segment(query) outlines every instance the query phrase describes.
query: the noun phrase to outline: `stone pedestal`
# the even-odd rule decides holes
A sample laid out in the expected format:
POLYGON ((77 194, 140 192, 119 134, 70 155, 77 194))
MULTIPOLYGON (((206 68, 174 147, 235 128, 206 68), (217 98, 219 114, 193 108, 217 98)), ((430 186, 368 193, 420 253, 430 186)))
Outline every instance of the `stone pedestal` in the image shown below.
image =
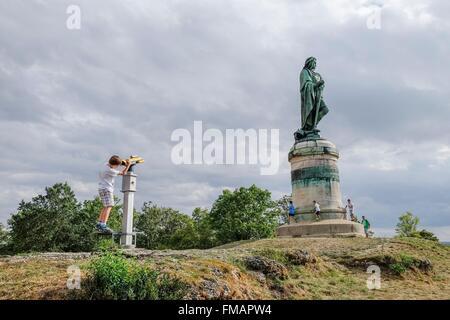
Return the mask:
POLYGON ((339 172, 337 163, 339 158, 339 152, 333 143, 325 139, 318 137, 303 140, 296 142, 289 152, 289 161, 291 165, 292 200, 296 209, 295 224, 281 226, 278 230, 278 236, 310 237, 317 236, 364 236, 364 231, 362 225, 344 220, 346 211, 342 204, 340 188, 339 172), (314 200, 318 202, 321 208, 320 221, 316 222, 316 216, 314 212, 314 200))
POLYGON ((340 154, 334 144, 324 138, 315 139, 298 142, 292 147, 289 153, 289 161, 291 166, 292 199, 296 209, 297 214, 296 221, 308 221, 315 220, 313 199, 320 204, 322 219, 344 219, 345 213, 345 209, 342 204, 340 188, 339 173, 337 162, 340 154))
POLYGON ((365 237, 364 229, 362 224, 340 219, 330 219, 328 220, 321 220, 317 222, 308 222, 304 221, 288 225, 279 226, 277 233, 278 237, 365 237))

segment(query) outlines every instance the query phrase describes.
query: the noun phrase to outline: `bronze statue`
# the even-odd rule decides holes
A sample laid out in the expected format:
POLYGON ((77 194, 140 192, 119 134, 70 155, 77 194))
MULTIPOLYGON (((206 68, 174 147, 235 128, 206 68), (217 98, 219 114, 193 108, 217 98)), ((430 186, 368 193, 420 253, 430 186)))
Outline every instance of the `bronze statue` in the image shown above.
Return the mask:
POLYGON ((320 138, 319 134, 320 130, 317 129, 317 126, 320 121, 329 111, 322 97, 322 93, 324 88, 324 81, 319 73, 315 72, 316 64, 316 58, 310 56, 306 61, 299 78, 300 82, 301 106, 301 128, 296 132, 294 134, 296 141, 306 139, 320 138))

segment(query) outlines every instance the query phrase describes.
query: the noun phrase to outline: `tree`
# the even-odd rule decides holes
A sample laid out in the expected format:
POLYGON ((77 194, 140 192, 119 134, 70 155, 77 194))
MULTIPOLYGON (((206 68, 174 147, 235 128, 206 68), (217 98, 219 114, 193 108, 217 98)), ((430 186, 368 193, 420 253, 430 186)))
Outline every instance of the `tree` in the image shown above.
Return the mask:
POLYGON ((264 238, 273 236, 278 223, 278 218, 280 211, 275 202, 271 200, 271 195, 269 191, 261 189, 253 185, 249 188, 242 187, 233 191, 225 190, 223 192, 214 203, 210 213, 210 219, 212 228, 216 231, 218 241, 222 244, 233 241, 264 238))
POLYGON ((287 224, 289 220, 289 203, 292 199, 292 197, 287 195, 284 195, 284 196, 277 200, 277 205, 279 209, 280 214, 279 217, 279 223, 280 225, 287 224))
POLYGON ((439 242, 438 236, 437 238, 432 232, 423 229, 422 230, 414 234, 414 237, 418 237, 424 239, 432 241, 439 242))
POLYGON ((7 251, 8 248, 7 248, 10 242, 9 241, 9 234, 7 230, 5 229, 4 225, 0 223, 0 254, 1 254, 7 251))
POLYGON ((211 221, 208 209, 195 208, 192 214, 192 217, 194 221, 196 229, 196 232, 198 236, 198 242, 196 247, 201 249, 205 249, 213 247, 217 244, 216 234, 211 225, 211 221))
POLYGON ((396 230, 397 234, 401 237, 409 237, 413 235, 413 234, 417 232, 417 227, 419 222, 419 218, 415 216, 410 212, 406 212, 406 213, 402 215, 399 217, 399 221, 396 226, 396 230))
MULTIPOLYGON (((9 222, 10 230, 10 240, 13 252, 46 251, 92 251, 99 238, 94 229, 95 224, 102 205, 99 198, 86 201, 81 204, 78 202, 73 191, 67 183, 58 183, 50 187, 46 187, 44 195, 39 195, 35 197, 29 202, 21 201, 18 208, 17 213, 13 214, 9 222)), ((110 220, 113 225, 120 226, 120 206, 115 206, 112 211, 110 220)))
POLYGON ((171 208, 159 207, 149 202, 145 202, 140 213, 138 211, 136 218, 136 229, 145 233, 138 237, 138 246, 142 246, 148 249, 181 249, 194 248, 198 242, 198 237, 195 228, 194 222, 192 218, 178 211, 171 208))
POLYGON ((67 183, 58 183, 51 187, 46 187, 46 195, 39 195, 35 197, 29 203, 22 200, 19 205, 17 213, 13 215, 9 221, 11 232, 11 241, 15 252, 40 251, 45 251, 52 250, 58 251, 65 250, 69 251, 77 249, 79 239, 79 235, 74 232, 72 224, 80 211, 80 206, 76 199, 74 194, 70 187, 67 183))
POLYGON ((434 241, 439 241, 439 239, 431 232, 424 229, 418 232, 417 228, 419 223, 419 218, 415 216, 410 212, 406 212, 406 213, 399 217, 399 222, 396 229, 399 237, 411 237, 424 239, 434 241))

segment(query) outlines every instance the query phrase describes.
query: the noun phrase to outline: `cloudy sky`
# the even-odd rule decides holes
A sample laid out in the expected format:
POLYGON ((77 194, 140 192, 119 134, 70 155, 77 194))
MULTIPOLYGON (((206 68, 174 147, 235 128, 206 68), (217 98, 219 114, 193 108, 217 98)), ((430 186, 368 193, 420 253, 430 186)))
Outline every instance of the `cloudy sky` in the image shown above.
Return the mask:
POLYGON ((68 181, 80 200, 96 196, 98 168, 111 154, 143 156, 147 161, 139 169, 137 202, 150 201, 190 213, 195 206, 209 207, 223 189, 254 184, 270 190, 275 198, 291 192, 287 153, 293 142, 292 133, 300 126, 298 75, 306 57, 317 56, 319 70, 326 82, 324 97, 331 111, 320 124, 323 136, 333 141, 342 153, 339 164, 343 197, 353 199, 358 213, 366 215, 379 235, 391 234, 399 215, 408 210, 421 217, 421 226, 433 231, 443 240, 450 240, 450 76, 450 2, 443 0, 352 1, 236 0, 197 1, 147 0, 121 1, 2 0, 0 4, 0 187, 0 220, 4 224, 21 199, 29 200, 55 182, 68 181), (193 130, 194 120, 201 120, 205 129, 280 129, 280 169, 276 175, 262 177, 258 165, 174 165, 171 160, 171 133, 178 128, 193 130), (76 4, 81 10, 81 29, 67 29, 67 7, 76 4))

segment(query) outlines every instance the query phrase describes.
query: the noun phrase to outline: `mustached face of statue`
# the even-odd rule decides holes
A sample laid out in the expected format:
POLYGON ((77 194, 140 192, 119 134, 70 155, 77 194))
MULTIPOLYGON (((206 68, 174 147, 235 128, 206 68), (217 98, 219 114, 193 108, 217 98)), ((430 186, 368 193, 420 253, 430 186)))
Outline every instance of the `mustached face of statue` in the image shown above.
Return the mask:
POLYGON ((322 97, 325 82, 319 73, 315 72, 317 61, 315 57, 310 57, 306 60, 299 77, 300 85, 301 111, 301 128, 295 132, 294 136, 296 141, 310 139, 315 139, 320 138, 319 134, 320 130, 317 129, 317 126, 320 121, 329 111, 322 97))

